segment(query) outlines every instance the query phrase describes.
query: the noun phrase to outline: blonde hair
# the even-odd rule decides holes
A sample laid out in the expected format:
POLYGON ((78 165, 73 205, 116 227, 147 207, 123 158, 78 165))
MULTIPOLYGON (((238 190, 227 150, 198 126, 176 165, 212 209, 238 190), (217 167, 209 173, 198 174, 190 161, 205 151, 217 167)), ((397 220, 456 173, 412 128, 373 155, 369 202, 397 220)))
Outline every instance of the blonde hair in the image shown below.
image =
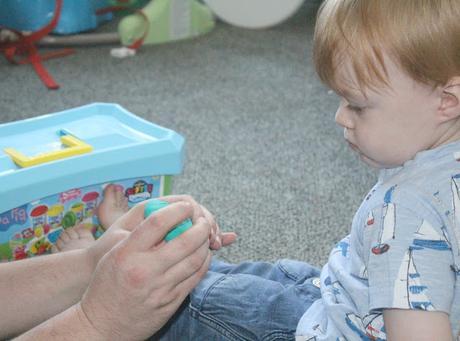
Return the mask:
POLYGON ((388 56, 405 72, 416 81, 435 86, 447 84, 452 77, 460 75, 460 0, 325 0, 318 13, 314 36, 314 63, 320 79, 331 88, 340 92, 337 70, 342 63, 348 61, 360 91, 368 88, 377 89, 383 85, 389 85, 383 56, 388 56))

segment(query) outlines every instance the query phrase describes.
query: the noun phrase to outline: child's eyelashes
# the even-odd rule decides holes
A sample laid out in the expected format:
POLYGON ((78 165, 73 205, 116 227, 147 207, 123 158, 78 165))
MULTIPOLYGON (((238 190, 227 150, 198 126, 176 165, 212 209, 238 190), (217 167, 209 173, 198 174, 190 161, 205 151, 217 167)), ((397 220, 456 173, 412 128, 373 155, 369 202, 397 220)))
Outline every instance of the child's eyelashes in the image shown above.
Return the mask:
POLYGON ((356 102, 354 103, 348 99, 343 97, 341 99, 341 105, 349 111, 350 111, 357 114, 361 114, 365 110, 366 106, 362 105, 357 105, 356 102))
POLYGON ((348 104, 347 107, 347 109, 358 114, 362 113, 363 112, 365 108, 363 107, 356 106, 354 105, 348 104))

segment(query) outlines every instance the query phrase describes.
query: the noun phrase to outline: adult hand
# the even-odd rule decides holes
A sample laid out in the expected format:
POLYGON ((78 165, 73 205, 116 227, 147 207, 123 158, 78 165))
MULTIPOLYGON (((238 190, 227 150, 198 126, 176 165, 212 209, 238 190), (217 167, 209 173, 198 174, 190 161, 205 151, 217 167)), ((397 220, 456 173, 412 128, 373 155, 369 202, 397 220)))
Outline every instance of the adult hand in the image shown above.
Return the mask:
MULTIPOLYGON (((119 242, 127 238, 135 227, 135 226, 126 221, 127 219, 123 216, 116 221, 107 231, 90 246, 86 250, 92 263, 94 268, 95 268, 100 259, 119 242)), ((128 216, 128 213, 124 214, 128 216)))
POLYGON ((213 215, 203 206, 194 200, 194 198, 188 195, 173 195, 164 197, 160 199, 171 203, 181 201, 189 202, 193 206, 194 218, 196 219, 199 217, 204 217, 211 226, 211 232, 209 238, 210 248, 213 250, 219 250, 221 247, 231 245, 237 238, 237 234, 234 232, 222 232, 220 228, 213 215))
POLYGON ((211 229, 209 222, 194 211, 196 207, 187 202, 182 201, 173 203, 143 220, 144 204, 137 205, 116 222, 122 226, 135 226, 130 235, 115 246, 99 261, 92 279, 80 303, 80 309, 102 339, 145 339, 160 329, 176 311, 185 298, 206 273, 211 257, 209 249, 209 236, 211 229), (193 227, 166 244, 163 239, 172 227, 192 216, 193 227))

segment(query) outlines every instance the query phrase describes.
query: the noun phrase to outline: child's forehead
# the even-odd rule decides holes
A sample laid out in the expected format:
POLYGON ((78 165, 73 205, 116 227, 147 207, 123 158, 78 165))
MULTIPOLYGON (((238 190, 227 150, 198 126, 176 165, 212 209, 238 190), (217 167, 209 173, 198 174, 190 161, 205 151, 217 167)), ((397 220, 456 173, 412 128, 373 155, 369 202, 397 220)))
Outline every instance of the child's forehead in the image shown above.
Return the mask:
POLYGON ((355 99, 359 98, 366 97, 366 88, 360 83, 358 78, 352 67, 351 62, 347 61, 340 63, 336 66, 331 86, 336 93, 342 97, 355 99))
POLYGON ((335 90, 336 94, 341 97, 344 98, 349 101, 358 101, 365 100, 367 97, 366 93, 364 93, 355 89, 344 88, 340 88, 335 90))
POLYGON ((340 57, 336 56, 333 76, 329 83, 332 89, 342 97, 354 99, 366 99, 373 94, 380 94, 391 90, 391 74, 403 72, 392 59, 384 53, 380 61, 373 60, 373 63, 363 63, 361 59, 356 60, 351 56, 344 52, 340 57))

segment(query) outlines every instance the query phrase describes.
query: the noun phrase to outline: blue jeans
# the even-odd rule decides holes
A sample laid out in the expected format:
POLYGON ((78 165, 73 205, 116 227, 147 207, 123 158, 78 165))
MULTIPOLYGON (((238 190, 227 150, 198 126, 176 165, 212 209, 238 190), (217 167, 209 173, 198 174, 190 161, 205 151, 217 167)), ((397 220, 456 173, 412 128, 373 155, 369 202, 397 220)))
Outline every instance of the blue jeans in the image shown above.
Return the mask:
POLYGON ((303 314, 313 302, 321 297, 319 288, 311 282, 320 275, 320 270, 305 263, 291 260, 280 260, 273 264, 261 262, 246 262, 236 265, 213 260, 208 273, 205 277, 191 293, 188 299, 164 328, 150 340, 169 340, 173 341, 192 340, 204 341, 225 340, 295 340, 295 332, 297 324, 303 314))

